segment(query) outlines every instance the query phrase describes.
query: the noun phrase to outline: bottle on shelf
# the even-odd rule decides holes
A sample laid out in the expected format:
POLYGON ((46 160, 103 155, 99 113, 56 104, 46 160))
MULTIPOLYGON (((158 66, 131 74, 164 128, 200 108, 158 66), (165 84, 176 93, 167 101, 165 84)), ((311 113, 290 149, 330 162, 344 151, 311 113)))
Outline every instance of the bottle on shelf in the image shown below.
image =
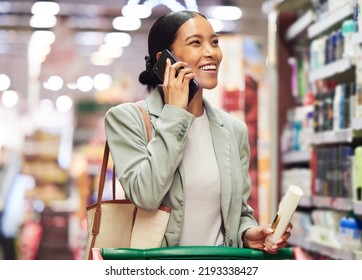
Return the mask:
POLYGON ((356 31, 356 24, 354 20, 352 19, 348 19, 342 22, 342 32, 344 39, 343 59, 344 58, 354 58, 354 57, 356 53, 355 46, 352 41, 352 37, 353 35, 356 31))

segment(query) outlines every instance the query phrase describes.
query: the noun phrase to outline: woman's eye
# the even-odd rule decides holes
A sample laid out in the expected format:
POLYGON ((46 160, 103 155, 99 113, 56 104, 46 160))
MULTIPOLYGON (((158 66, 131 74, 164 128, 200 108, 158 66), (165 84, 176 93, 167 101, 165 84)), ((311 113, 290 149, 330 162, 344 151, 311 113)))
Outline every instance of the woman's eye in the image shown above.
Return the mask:
POLYGON ((200 44, 200 41, 196 40, 195 40, 190 43, 191 45, 200 44))
POLYGON ((219 40, 215 40, 211 43, 213 43, 213 45, 218 45, 219 44, 219 40))

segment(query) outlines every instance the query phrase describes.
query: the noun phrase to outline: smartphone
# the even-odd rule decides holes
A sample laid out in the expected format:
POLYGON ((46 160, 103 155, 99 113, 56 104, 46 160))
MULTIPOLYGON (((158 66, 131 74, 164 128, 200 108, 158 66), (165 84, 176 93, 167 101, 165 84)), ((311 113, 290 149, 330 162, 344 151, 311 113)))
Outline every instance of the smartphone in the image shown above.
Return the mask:
MULTIPOLYGON (((166 60, 168 57, 171 61, 171 65, 178 61, 168 49, 164 49, 160 57, 156 62, 153 68, 153 71, 162 83, 163 83, 164 79, 164 75, 166 64, 166 60)), ((192 99, 195 95, 199 87, 199 85, 195 79, 191 79, 189 86, 189 94, 188 103, 190 103, 192 99)), ((183 68, 181 66, 178 71, 183 68)), ((177 71, 176 75, 176 77, 178 73, 177 71)))

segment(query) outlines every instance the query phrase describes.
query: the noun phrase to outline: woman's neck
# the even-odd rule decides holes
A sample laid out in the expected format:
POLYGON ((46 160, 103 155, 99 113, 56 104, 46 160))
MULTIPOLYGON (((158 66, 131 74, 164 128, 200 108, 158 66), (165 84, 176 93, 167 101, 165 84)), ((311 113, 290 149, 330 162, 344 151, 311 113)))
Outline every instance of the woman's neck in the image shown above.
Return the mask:
POLYGON ((204 112, 202 96, 202 90, 196 93, 196 94, 190 103, 187 108, 187 111, 194 115, 195 117, 199 117, 202 116, 203 112, 204 112))

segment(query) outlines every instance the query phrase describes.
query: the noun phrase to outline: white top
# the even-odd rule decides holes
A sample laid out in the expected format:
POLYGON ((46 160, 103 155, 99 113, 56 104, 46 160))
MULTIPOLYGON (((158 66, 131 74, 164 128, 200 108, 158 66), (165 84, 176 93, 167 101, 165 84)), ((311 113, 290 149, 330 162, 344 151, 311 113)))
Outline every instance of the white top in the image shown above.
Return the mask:
POLYGON ((185 210, 180 241, 180 246, 208 246, 219 245, 223 243, 221 205, 220 177, 212 141, 208 117, 205 109, 203 115, 195 119, 189 129, 183 159, 183 163, 185 174, 184 194, 185 196, 185 210))

